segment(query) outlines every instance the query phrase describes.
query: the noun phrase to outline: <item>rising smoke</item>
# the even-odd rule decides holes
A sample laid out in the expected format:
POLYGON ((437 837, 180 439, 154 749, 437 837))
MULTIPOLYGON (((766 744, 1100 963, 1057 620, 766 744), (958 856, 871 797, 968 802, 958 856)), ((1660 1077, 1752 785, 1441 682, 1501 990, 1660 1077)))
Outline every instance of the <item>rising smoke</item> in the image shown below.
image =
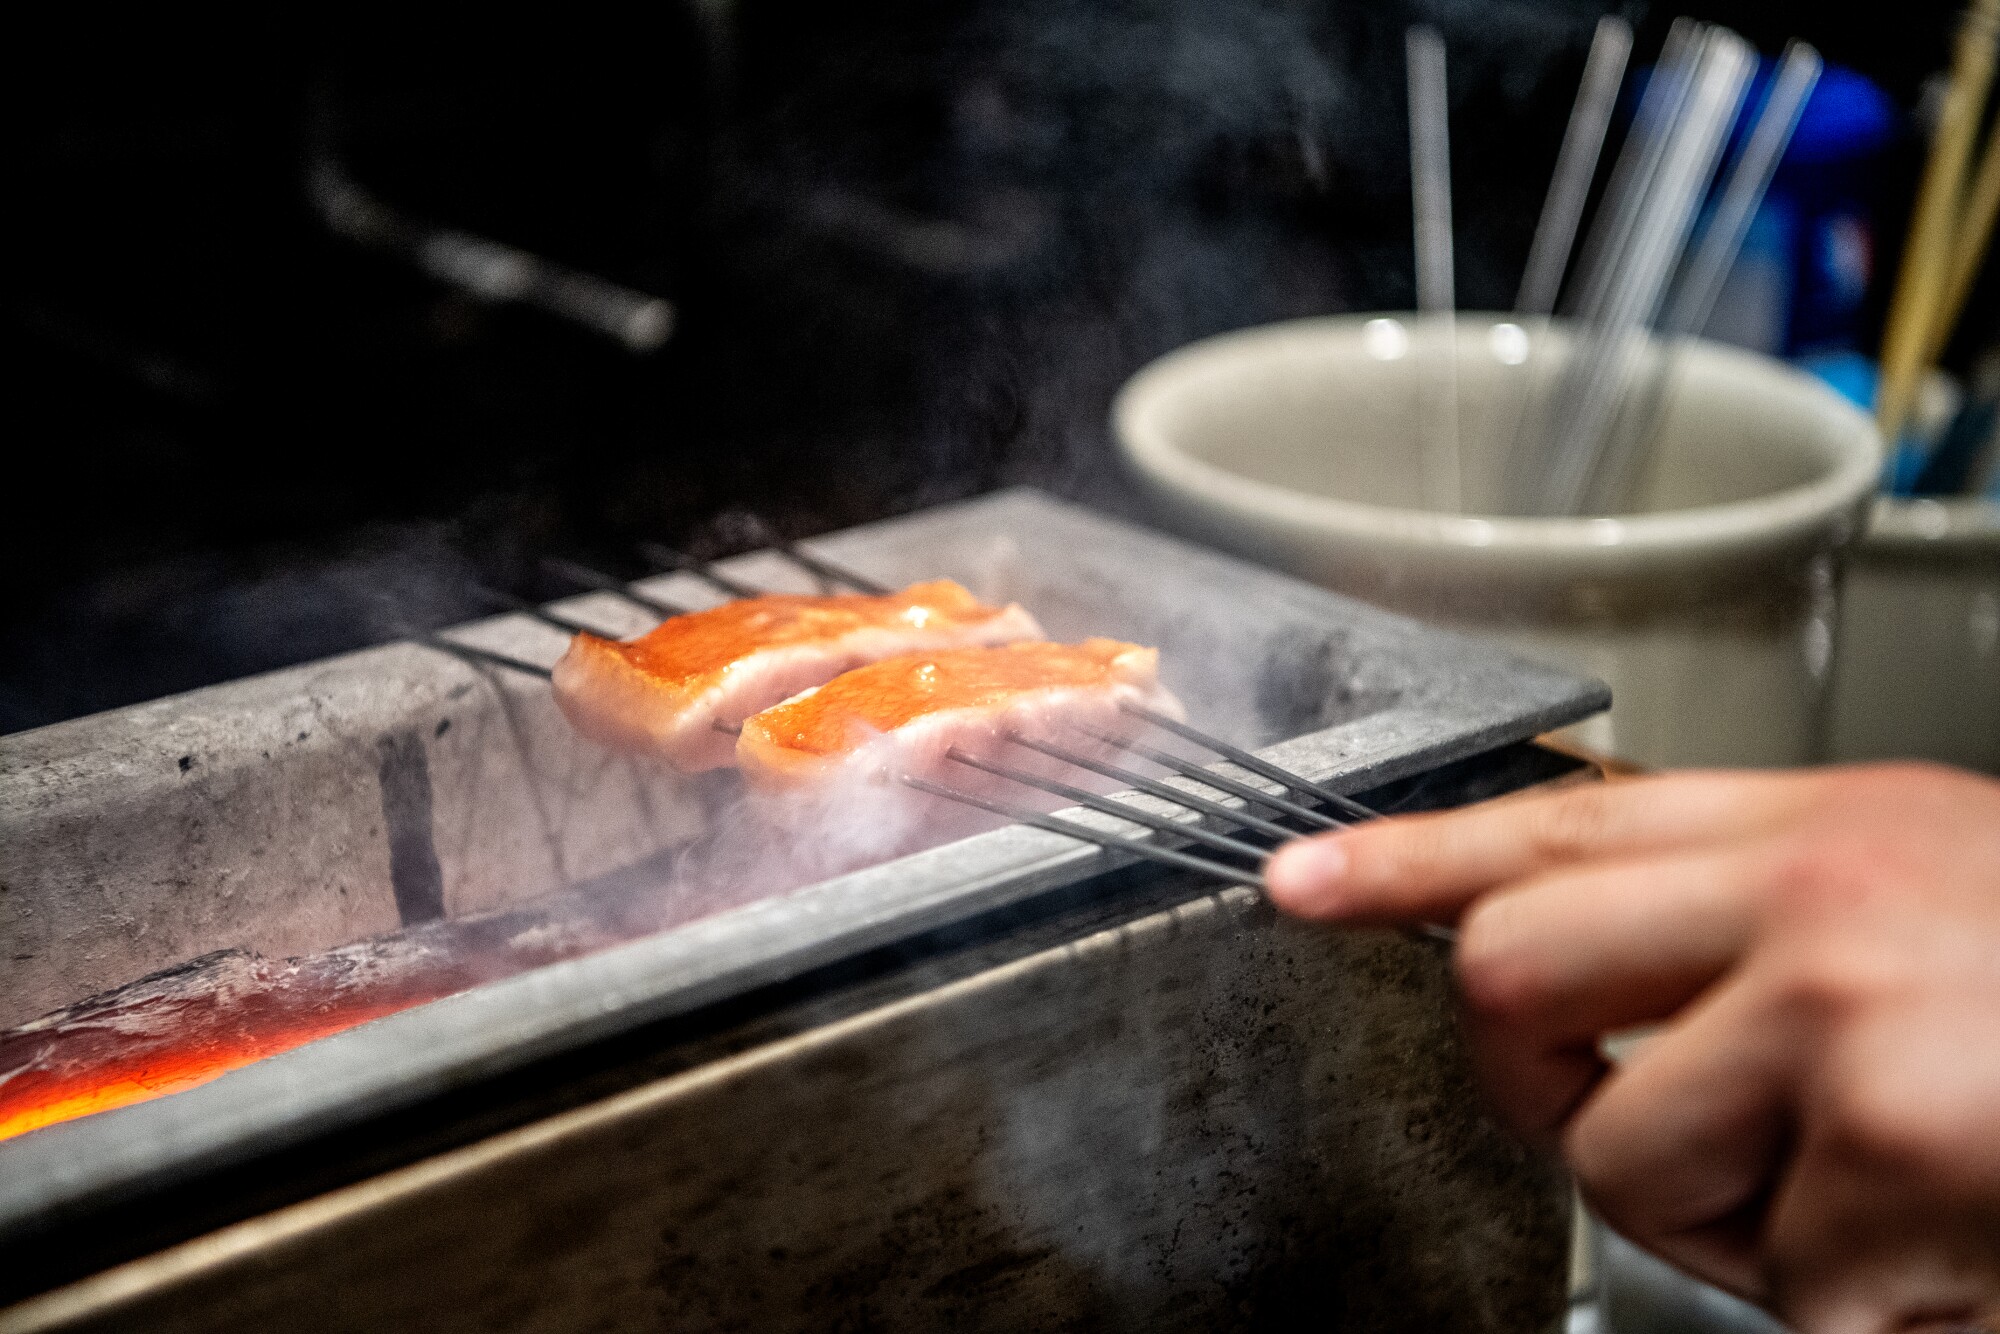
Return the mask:
POLYGON ((743 244, 724 260, 743 313, 738 383, 803 382, 824 419, 816 429, 773 423, 830 522, 964 495, 1002 481, 1037 484, 1121 512, 1132 506, 1105 439, 1106 407, 1119 382, 1156 355, 1205 334, 1294 316, 1411 304, 1411 258, 1401 33, 1410 21, 1438 22, 1451 46, 1459 179, 1460 293, 1469 307, 1503 306, 1511 296, 1573 85, 1568 78, 1603 4, 1466 3, 1346 5, 1179 0, 1146 6, 1043 3, 974 6, 894 34, 857 15, 823 36, 830 49, 777 70, 777 93, 741 97, 716 207, 743 244), (847 477, 871 479, 868 496, 843 494, 847 477))

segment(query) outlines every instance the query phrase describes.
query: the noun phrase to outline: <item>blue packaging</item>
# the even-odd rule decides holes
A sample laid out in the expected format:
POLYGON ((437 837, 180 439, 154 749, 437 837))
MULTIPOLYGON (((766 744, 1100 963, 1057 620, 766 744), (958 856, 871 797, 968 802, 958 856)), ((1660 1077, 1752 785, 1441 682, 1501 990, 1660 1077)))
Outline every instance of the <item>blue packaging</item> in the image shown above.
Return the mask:
MULTIPOLYGON (((1882 89, 1852 70, 1828 65, 1816 85, 1704 332, 1710 337, 1784 357, 1859 351, 1865 334, 1864 308, 1877 263, 1872 205, 1886 154, 1898 131, 1899 113, 1882 89)), ((1750 91, 1729 152, 1738 152, 1775 73, 1775 62, 1765 60, 1750 91)))

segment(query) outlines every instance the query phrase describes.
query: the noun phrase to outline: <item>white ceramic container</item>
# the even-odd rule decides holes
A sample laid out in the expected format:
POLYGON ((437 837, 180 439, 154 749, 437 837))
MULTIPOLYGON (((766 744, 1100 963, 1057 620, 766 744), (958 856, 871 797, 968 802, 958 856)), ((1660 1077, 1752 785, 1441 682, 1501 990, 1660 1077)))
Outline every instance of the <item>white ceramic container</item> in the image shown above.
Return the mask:
MULTIPOLYGON (((1676 358, 1655 447, 1627 513, 1592 518, 1532 519, 1426 509, 1418 443, 1448 345, 1400 316, 1339 316, 1260 327, 1197 342, 1148 365, 1120 391, 1112 415, 1123 455, 1167 526, 1381 605, 1506 641, 1533 655, 1598 676, 1614 689, 1612 713, 1582 727, 1578 740, 1643 764, 1792 764, 1821 754, 1839 589, 1838 555, 1857 533, 1882 460, 1872 422, 1815 379, 1759 354, 1698 342, 1676 358)), ((1500 316, 1464 315, 1449 346, 1456 374, 1462 489, 1473 505, 1500 493, 1524 388, 1560 367, 1568 336, 1559 326, 1530 337, 1500 316)))
POLYGON ((1924 758, 2000 774, 2000 502, 1978 498, 1877 500, 1867 531, 1851 555, 1846 577, 1833 692, 1831 755, 1832 759, 1924 758))

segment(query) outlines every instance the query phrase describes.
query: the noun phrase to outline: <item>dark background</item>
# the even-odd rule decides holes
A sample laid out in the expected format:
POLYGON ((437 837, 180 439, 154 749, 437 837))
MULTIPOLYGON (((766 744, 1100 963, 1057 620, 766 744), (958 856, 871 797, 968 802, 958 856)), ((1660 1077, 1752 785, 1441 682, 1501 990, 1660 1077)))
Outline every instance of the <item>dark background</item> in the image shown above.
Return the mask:
MULTIPOLYGON (((633 575, 632 542, 652 536, 714 554, 745 543, 752 512, 799 536, 1023 480, 1115 509, 1124 501, 1103 425, 1112 390, 1158 352, 1207 333, 1286 316, 1412 303, 1401 33, 1413 19, 1438 22, 1450 44, 1460 305, 1509 306, 1594 21, 1613 6, 1581 0, 939 0, 839 5, 780 0, 701 0, 626 17, 526 26, 84 24, 18 33, 12 79, 14 264, 3 321, 12 408, 0 546, 0 731, 18 730, 475 616, 474 577, 540 598, 559 593, 534 558, 567 553, 633 575), (647 355, 533 309, 483 303, 327 232, 303 188, 311 167, 329 161, 406 213, 482 234, 675 302, 676 336, 647 355)), ((1947 57, 1954 5, 1918 0, 1885 21, 1862 7, 1742 2, 1693 7, 1774 52, 1793 35, 1873 77, 1906 109, 1947 57)), ((1920 156, 1912 131, 1884 175, 1877 270, 1890 267, 1920 156)), ((1676 9, 1627 5, 1649 60, 1676 9)), ((1970 325, 1994 308, 1989 281, 1970 325)))

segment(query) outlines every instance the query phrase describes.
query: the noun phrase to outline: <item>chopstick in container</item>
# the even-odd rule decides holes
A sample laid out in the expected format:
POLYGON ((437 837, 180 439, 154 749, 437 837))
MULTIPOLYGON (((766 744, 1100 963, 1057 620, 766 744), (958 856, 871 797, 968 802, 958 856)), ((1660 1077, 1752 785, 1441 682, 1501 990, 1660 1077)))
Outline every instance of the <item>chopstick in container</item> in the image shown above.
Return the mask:
MULTIPOLYGON (((1521 433, 1546 389, 1547 359, 1532 354, 1543 343, 1559 298, 1634 42, 1631 25, 1617 16, 1605 16, 1598 21, 1516 296, 1514 312, 1523 326, 1518 375, 1499 382, 1507 400, 1488 419, 1501 451, 1517 458, 1522 452, 1521 433)), ((1504 496, 1481 496, 1468 502, 1481 507, 1505 506, 1504 496)))
POLYGON ((1610 285, 1619 273, 1618 256, 1624 251, 1641 214, 1646 195, 1667 146, 1669 130, 1683 113, 1690 85, 1688 75, 1709 26, 1683 17, 1672 24, 1660 55, 1648 77, 1625 142, 1617 158, 1596 219, 1584 242, 1568 312, 1582 320, 1591 321, 1601 312, 1610 285))
POLYGON ((1609 271, 1596 285, 1594 309, 1583 311, 1588 328, 1584 345, 1574 352, 1557 386, 1539 467, 1531 474, 1534 493, 1526 498, 1534 514, 1575 515, 1587 508, 1618 413, 1627 407, 1649 351, 1647 331, 1656 316, 1741 103, 1756 58, 1752 49, 1737 35, 1718 28, 1702 28, 1695 33, 1686 60, 1656 69, 1653 79, 1683 86, 1663 92, 1660 117, 1647 127, 1643 152, 1652 162, 1639 181, 1639 194, 1623 244, 1601 252, 1609 271))
POLYGON ((1602 151, 1633 42, 1631 25, 1614 15, 1599 20, 1533 239, 1515 304, 1517 315, 1546 316, 1553 314, 1602 151))
POLYGON ((1645 383, 1619 414, 1594 467, 1584 508, 1595 513, 1612 513, 1629 495, 1646 448, 1653 438, 1685 340, 1699 335, 1706 324, 1824 66, 1816 49, 1796 40, 1787 48, 1751 124, 1746 140, 1719 187, 1717 204, 1685 268, 1670 290, 1660 331, 1663 338, 1645 383))
POLYGON ((1591 511, 1607 453, 1621 417, 1629 413, 1653 348, 1648 336, 1687 245, 1720 156, 1735 123, 1756 59, 1749 46, 1727 30, 1711 29, 1688 73, 1691 84, 1684 115, 1672 129, 1653 192, 1649 193, 1622 278, 1607 305, 1604 327, 1609 335, 1602 345, 1612 354, 1598 363, 1599 377, 1587 383, 1579 411, 1559 424, 1569 431, 1569 447, 1554 481, 1554 513, 1577 514, 1591 511))
MULTIPOLYGON (((1580 329, 1600 323, 1608 294, 1667 143, 1668 131, 1682 112, 1688 87, 1687 72, 1707 26, 1682 17, 1673 23, 1642 95, 1577 263, 1567 309, 1580 329)), ((1503 509, 1516 514, 1542 514, 1550 469, 1557 396, 1575 389, 1575 366, 1583 339, 1575 338, 1553 391, 1543 389, 1538 380, 1516 425, 1504 483, 1503 509)))
POLYGON ((1455 317, 1454 239, 1452 229, 1445 43, 1436 29, 1421 25, 1406 32, 1406 47, 1415 245, 1417 306, 1424 327, 1419 356, 1419 374, 1424 378, 1423 475, 1427 503, 1436 510, 1455 511, 1461 508, 1462 469, 1460 455, 1455 317))
POLYGON ((1964 196, 1965 174, 1992 78, 2000 32, 2000 0, 1977 0, 1960 27, 1951 76, 1919 192, 1883 339, 1876 420, 1886 448, 1895 449, 1908 422, 1946 300, 1946 285, 1964 196))
POLYGON ((1717 208, 1672 299, 1662 328, 1670 335, 1696 335, 1704 327, 1758 209, 1823 70, 1823 60, 1811 45, 1795 41, 1788 45, 1742 149, 1722 185, 1717 208))
POLYGON ((1966 194, 1966 203, 1955 233, 1949 277, 1922 361, 1926 367, 1937 362, 1958 323, 1984 261, 2000 207, 2000 133, 1989 133, 1980 165, 1966 194))

